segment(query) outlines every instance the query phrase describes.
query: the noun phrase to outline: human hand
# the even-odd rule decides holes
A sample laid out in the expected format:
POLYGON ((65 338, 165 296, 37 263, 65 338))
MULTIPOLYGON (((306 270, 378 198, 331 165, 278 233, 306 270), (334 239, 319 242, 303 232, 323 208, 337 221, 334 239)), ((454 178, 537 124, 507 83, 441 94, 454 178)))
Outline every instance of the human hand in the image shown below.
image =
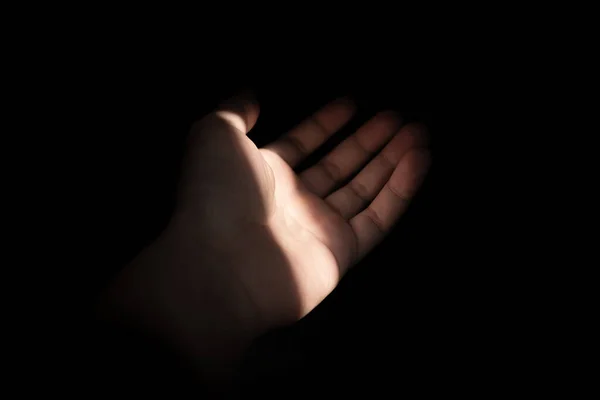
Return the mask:
POLYGON ((395 225, 424 177, 429 163, 425 127, 413 124, 402 127, 400 119, 392 112, 379 113, 315 165, 297 174, 293 168, 352 118, 355 106, 343 99, 332 102, 272 144, 259 149, 246 135, 258 118, 258 105, 250 99, 238 97, 194 124, 191 130, 176 211, 166 232, 130 266, 119 280, 120 292, 132 309, 147 314, 178 331, 179 339, 193 347, 193 342, 234 335, 236 330, 250 338, 273 327, 294 322, 306 315, 334 289, 345 272, 375 247, 395 225), (337 187, 373 156, 374 157, 347 185, 337 187), (219 314, 206 318, 206 313, 219 314))

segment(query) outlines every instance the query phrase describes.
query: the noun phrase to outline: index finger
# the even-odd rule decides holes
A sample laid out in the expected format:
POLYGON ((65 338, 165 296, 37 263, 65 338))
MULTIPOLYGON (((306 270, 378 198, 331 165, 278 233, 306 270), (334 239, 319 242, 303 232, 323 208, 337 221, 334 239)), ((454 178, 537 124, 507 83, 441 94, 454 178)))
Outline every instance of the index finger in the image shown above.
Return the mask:
POLYGON ((294 128, 289 132, 279 139, 265 147, 278 155, 292 167, 298 164, 311 153, 324 143, 328 138, 348 122, 354 114, 355 110, 355 105, 349 98, 340 98, 328 104, 294 128))

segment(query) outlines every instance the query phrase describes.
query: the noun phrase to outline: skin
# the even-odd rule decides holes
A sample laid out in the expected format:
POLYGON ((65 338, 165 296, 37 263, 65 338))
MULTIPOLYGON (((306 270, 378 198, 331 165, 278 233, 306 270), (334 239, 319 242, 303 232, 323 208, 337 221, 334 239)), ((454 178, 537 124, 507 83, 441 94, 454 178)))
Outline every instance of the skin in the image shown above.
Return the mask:
POLYGON ((293 168, 352 118, 356 107, 347 100, 338 98, 270 145, 259 149, 246 135, 258 119, 259 107, 250 96, 237 96, 192 126, 181 180, 178 205, 167 230, 120 274, 101 301, 102 314, 113 320, 127 321, 162 337, 193 361, 204 374, 219 380, 229 375, 250 341, 271 328, 295 322, 311 311, 334 289, 345 272, 376 246, 394 226, 422 181, 429 164, 425 127, 414 124, 403 126, 398 116, 391 112, 383 112, 375 116, 314 166, 300 173, 293 168), (358 170, 370 157, 374 157, 347 185, 338 188, 339 184, 358 170))

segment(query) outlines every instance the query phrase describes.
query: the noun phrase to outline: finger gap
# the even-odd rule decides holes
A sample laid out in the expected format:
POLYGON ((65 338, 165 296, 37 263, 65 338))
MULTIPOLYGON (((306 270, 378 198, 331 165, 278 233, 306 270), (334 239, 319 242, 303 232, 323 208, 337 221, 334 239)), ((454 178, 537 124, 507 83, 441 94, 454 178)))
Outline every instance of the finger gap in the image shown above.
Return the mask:
MULTIPOLYGON (((305 158, 295 169, 297 172, 301 172, 313 166, 322 159, 344 140, 357 130, 368 118, 355 115, 348 123, 339 130, 333 134, 320 146, 305 158)), ((357 112, 358 115, 361 112, 357 112)))
MULTIPOLYGON (((392 137, 387 138, 385 142, 381 143, 376 149, 376 150, 369 154, 369 156, 360 164, 357 167, 346 179, 339 181, 336 187, 333 191, 337 190, 346 186, 350 185, 352 182, 368 164, 372 162, 376 162, 377 158, 381 156, 383 149, 388 145, 395 135, 390 136, 392 137)), ((393 172, 394 168, 390 168, 392 169, 386 174, 385 179, 385 183, 390 178, 393 172)), ((368 201, 360 211, 364 210, 370 203, 368 201)))
POLYGON ((280 93, 272 93, 268 91, 264 93, 259 93, 258 99, 261 106, 261 116, 249 136, 259 148, 275 142, 283 137, 294 128, 307 119, 311 117, 329 103, 332 99, 328 97, 318 98, 313 98, 304 102, 300 102, 296 97, 282 97, 280 93))

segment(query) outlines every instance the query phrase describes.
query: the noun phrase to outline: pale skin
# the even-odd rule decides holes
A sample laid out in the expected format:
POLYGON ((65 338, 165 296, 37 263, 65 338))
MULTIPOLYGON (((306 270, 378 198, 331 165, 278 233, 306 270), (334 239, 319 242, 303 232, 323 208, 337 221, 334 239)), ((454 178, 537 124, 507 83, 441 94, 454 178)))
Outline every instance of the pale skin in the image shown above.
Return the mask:
POLYGON ((345 273, 375 247, 397 223, 421 183, 429 165, 425 127, 415 124, 402 126, 400 118, 390 111, 377 114, 315 165, 298 173, 293 169, 352 118, 356 108, 349 100, 339 99, 327 105, 276 141, 260 149, 246 136, 258 119, 259 107, 251 98, 242 96, 230 100, 219 109, 192 126, 181 180, 178 205, 170 224, 163 234, 125 269, 109 290, 104 308, 107 314, 119 315, 157 332, 190 356, 204 373, 225 377, 252 339, 272 328, 292 323, 309 313, 334 289, 345 273), (357 172, 356 176, 344 186, 338 185, 357 172))

